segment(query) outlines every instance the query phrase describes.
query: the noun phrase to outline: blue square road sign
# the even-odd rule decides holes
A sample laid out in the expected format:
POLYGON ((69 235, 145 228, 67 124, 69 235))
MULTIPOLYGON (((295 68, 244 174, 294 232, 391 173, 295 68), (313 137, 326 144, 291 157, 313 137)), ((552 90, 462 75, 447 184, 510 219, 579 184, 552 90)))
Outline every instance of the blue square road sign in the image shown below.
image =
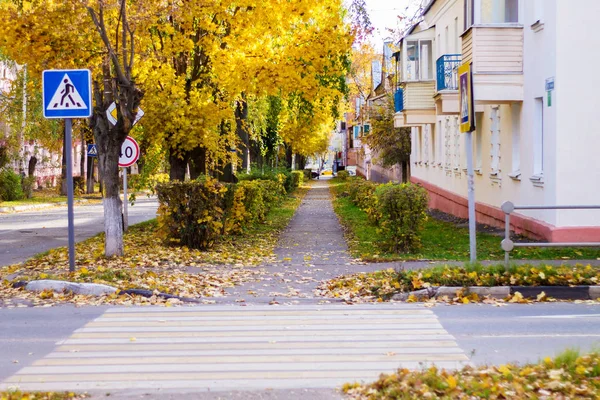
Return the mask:
POLYGON ((87 156, 90 157, 96 157, 98 156, 97 145, 95 144, 88 144, 87 147, 87 156))
POLYGON ((47 70, 43 71, 42 81, 43 97, 43 113, 45 118, 89 118, 92 114, 91 72, 86 69, 81 70, 47 70))

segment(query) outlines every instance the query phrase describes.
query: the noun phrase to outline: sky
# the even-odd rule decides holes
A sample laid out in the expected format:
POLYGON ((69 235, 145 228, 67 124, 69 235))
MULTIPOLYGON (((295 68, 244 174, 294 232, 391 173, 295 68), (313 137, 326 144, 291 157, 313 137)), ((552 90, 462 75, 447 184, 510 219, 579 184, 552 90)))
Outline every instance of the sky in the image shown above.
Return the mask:
POLYGON ((414 9, 415 0, 366 0, 368 12, 375 30, 373 37, 371 40, 372 44, 378 49, 382 46, 383 40, 390 37, 390 33, 385 29, 387 28, 398 29, 399 26, 398 21, 398 15, 402 14, 406 14, 407 6, 412 5, 411 9, 414 9))

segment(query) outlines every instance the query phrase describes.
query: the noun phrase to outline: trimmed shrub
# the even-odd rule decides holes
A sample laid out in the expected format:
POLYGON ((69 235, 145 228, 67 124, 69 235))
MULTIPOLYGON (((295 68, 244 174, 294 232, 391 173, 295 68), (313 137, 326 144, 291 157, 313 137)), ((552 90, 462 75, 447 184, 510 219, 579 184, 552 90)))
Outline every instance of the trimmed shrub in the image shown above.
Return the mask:
POLYGON ((28 199, 32 198, 33 194, 33 189, 36 182, 36 178, 33 176, 29 176, 31 177, 26 177, 22 179, 21 185, 24 197, 28 199))
POLYGON ((426 190, 418 185, 410 184, 389 184, 378 185, 375 194, 377 202, 377 209, 379 213, 378 219, 379 225, 383 234, 387 239, 387 244, 388 248, 396 252, 412 252, 420 247, 420 234, 427 217, 426 212, 428 204, 428 195, 426 190))
POLYGON ((168 241, 193 248, 204 249, 210 248, 222 234, 240 234, 247 226, 264 221, 267 214, 273 206, 277 205, 286 193, 281 181, 265 180, 243 180, 236 184, 222 184, 209 177, 203 177, 197 181, 185 182, 162 183, 157 185, 157 191, 160 204, 158 215, 160 234, 168 241))
POLYGON ((85 177, 81 176, 75 176, 73 177, 73 181, 74 195, 76 196, 80 196, 85 193, 85 177))
POLYGON ((375 200, 374 195, 377 184, 370 181, 367 181, 361 178, 354 178, 349 181, 348 188, 350 200, 360 208, 365 210, 372 205, 375 200))
POLYGON ((310 169, 305 169, 302 171, 304 176, 304 181, 308 182, 309 181, 312 179, 312 170, 310 169))
POLYGON ((349 177, 350 176, 348 172, 348 171, 343 170, 338 172, 337 173, 337 178, 343 181, 346 181, 349 177))
POLYGON ((11 169, 6 169, 1 171, 0 172, 0 200, 5 201, 9 201, 20 200, 24 198, 23 190, 21 184, 21 177, 11 169))
POLYGON ((159 231, 165 239, 191 248, 202 249, 210 248, 222 233, 224 213, 224 197, 227 188, 216 180, 208 177, 201 180, 186 182, 159 183, 156 188, 160 204, 158 212, 159 231))
POLYGON ((304 172, 302 171, 292 171, 291 174, 291 178, 292 180, 291 185, 293 189, 297 188, 303 183, 304 179, 304 172))

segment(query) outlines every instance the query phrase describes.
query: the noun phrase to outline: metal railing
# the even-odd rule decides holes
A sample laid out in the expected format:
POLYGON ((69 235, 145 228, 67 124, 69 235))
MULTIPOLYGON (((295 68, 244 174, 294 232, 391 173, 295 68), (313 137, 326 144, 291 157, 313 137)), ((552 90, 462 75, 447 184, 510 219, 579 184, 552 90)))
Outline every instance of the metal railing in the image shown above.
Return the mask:
POLYGON ((394 102, 395 112, 399 112, 403 111, 404 107, 403 102, 403 89, 399 88, 400 89, 397 89, 394 95, 394 102))
POLYGON ((510 214, 516 210, 583 210, 600 209, 600 205, 589 205, 585 206, 575 205, 549 206, 539 206, 535 205, 527 206, 515 206, 511 201, 507 201, 502 204, 501 208, 505 215, 505 236, 501 243, 501 247, 505 252, 505 267, 509 267, 510 252, 516 247, 600 247, 600 242, 570 242, 548 243, 523 242, 515 243, 510 238, 510 214))
POLYGON ((446 90, 458 90, 458 68, 461 63, 461 54, 446 54, 438 58, 436 62, 437 76, 437 91, 446 90))

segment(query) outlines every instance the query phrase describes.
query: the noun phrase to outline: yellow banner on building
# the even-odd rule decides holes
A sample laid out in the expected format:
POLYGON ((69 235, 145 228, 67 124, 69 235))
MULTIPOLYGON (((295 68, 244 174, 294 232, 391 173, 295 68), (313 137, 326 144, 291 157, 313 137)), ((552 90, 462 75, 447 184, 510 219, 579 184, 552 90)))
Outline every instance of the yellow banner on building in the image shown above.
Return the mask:
POLYGON ((471 63, 461 65, 458 69, 459 85, 460 109, 460 132, 471 132, 475 130, 475 113, 474 104, 473 87, 471 63))

